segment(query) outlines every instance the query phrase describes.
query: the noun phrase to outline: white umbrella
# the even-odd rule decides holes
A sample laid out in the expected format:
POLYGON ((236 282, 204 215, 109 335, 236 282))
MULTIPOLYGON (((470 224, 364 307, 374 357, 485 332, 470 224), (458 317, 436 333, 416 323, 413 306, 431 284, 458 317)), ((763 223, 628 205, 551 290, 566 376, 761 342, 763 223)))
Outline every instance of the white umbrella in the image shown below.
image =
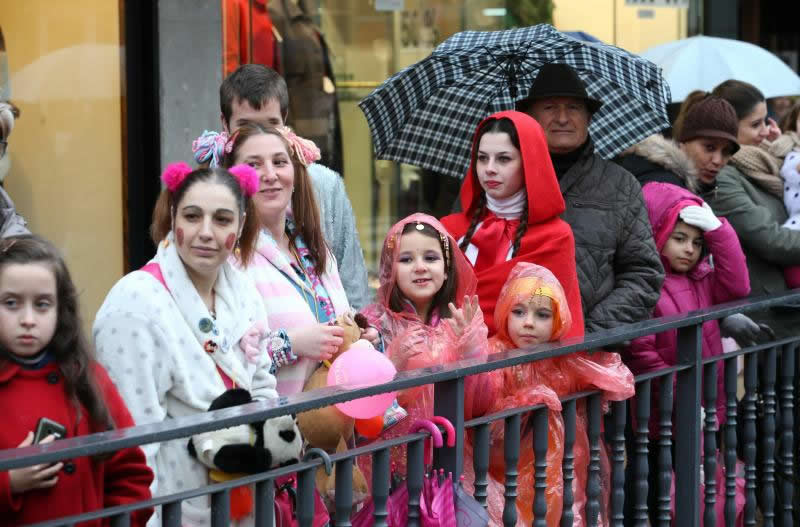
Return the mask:
POLYGON ((652 47, 640 55, 660 66, 671 90, 673 103, 684 100, 689 93, 698 89, 709 91, 725 80, 734 79, 751 83, 761 90, 767 98, 800 94, 800 76, 774 54, 756 45, 736 40, 704 36, 697 36, 652 47))

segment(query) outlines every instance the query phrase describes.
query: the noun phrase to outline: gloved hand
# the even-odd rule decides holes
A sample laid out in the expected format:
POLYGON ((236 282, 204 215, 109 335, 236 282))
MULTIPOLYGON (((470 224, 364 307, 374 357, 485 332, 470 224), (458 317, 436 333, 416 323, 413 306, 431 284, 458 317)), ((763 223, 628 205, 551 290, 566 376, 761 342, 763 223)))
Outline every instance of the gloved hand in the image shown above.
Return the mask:
POLYGON ((701 206, 692 205, 683 208, 679 214, 680 219, 687 224, 698 228, 706 232, 713 231, 721 226, 721 222, 714 214, 710 207, 706 202, 701 206))
POLYGON ((738 313, 720 320, 720 330, 723 337, 733 337, 741 347, 747 347, 756 345, 760 336, 767 337, 774 340, 775 335, 772 329, 766 324, 755 322, 744 314, 738 313))

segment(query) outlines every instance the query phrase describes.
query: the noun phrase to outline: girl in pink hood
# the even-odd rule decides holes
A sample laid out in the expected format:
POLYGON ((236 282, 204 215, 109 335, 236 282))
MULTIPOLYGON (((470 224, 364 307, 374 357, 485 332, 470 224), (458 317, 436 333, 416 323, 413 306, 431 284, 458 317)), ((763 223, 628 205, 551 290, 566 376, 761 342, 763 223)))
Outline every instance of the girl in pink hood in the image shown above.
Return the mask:
MULTIPOLYGON (((745 257, 735 232, 725 218, 717 218, 703 200, 685 189, 671 184, 655 182, 643 186, 643 193, 653 231, 655 242, 667 275, 652 317, 660 317, 689 312, 745 297, 749 294, 750 288, 745 257)), ((635 375, 677 365, 677 330, 671 330, 657 334, 633 339, 626 362, 635 375)), ((702 329, 702 358, 723 355, 723 349, 718 321, 704 322, 702 329)), ((718 380, 716 414, 719 427, 725 422, 725 407, 726 401, 723 383, 723 370, 721 362, 718 367, 718 380)), ((659 417, 657 385, 653 383, 650 425, 650 437, 656 437, 659 417)))
MULTIPOLYGON (((683 313, 742 298, 749 294, 750 287, 745 258, 736 233, 725 218, 717 218, 703 200, 685 189, 666 183, 648 183, 642 189, 653 231, 654 237, 666 274, 660 297, 653 313, 654 318, 683 313)), ((626 362, 636 375, 675 365, 677 360, 677 330, 669 331, 634 339, 626 362)), ((704 322, 702 330, 702 354, 703 358, 721 355, 723 351, 718 321, 704 322)), ((725 404, 722 369, 718 368, 717 418, 721 426, 725 418, 725 404)), ((657 406, 651 413, 651 432, 655 432, 657 424, 657 406)), ((654 393, 653 401, 659 400, 654 393)))

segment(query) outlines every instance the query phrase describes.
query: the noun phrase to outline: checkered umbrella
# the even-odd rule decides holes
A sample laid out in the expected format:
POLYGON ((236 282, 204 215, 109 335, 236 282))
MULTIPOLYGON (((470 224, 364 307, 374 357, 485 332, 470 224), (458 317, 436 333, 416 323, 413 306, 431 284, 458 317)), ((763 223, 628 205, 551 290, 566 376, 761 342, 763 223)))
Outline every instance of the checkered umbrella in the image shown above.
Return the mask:
POLYGON ((377 157, 415 165, 458 178, 463 177, 468 167, 473 134, 479 122, 488 115, 499 111, 513 109, 516 101, 525 98, 541 66, 550 62, 565 63, 573 67, 584 81, 589 95, 604 103, 591 120, 590 132, 599 155, 610 158, 646 137, 669 126, 666 105, 670 98, 669 88, 655 64, 621 49, 600 43, 581 42, 558 31, 548 24, 524 28, 491 32, 466 31, 456 34, 438 46, 430 56, 390 77, 359 104, 369 124, 377 157))

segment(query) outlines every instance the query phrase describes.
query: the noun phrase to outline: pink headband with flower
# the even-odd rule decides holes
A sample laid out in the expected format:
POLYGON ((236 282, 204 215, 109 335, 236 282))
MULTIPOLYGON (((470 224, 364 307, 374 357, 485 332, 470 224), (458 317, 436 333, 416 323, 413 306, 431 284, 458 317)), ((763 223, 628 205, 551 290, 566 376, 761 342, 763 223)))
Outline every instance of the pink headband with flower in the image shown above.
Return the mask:
MULTIPOLYGON (((228 171, 237 181, 245 197, 249 197, 258 192, 259 186, 259 177, 257 172, 251 166, 244 164, 239 164, 228 169, 228 171)), ((170 192, 175 192, 181 185, 186 178, 193 170, 187 163, 182 162, 168 164, 161 176, 162 181, 170 192)))

